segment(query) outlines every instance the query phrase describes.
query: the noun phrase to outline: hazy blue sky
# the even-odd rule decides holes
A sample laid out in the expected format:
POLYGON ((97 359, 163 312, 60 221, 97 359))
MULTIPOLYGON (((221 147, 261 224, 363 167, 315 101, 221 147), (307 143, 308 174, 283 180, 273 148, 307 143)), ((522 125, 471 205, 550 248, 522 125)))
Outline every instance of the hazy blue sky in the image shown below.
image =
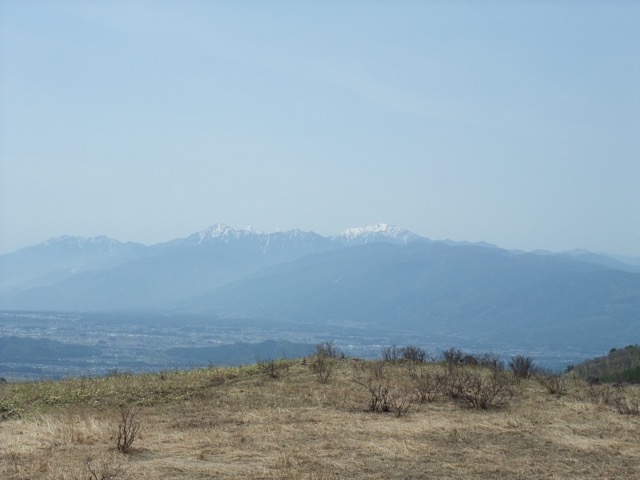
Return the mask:
POLYGON ((89 236, 104 234, 118 239, 153 243, 187 235, 220 221, 240 229, 248 225, 263 231, 298 228, 327 234, 379 222, 395 224, 431 238, 492 242, 507 248, 564 250, 576 247, 640 256, 640 2, 622 1, 529 2, 505 1, 153 1, 0 1, 0 254, 62 234, 89 236))

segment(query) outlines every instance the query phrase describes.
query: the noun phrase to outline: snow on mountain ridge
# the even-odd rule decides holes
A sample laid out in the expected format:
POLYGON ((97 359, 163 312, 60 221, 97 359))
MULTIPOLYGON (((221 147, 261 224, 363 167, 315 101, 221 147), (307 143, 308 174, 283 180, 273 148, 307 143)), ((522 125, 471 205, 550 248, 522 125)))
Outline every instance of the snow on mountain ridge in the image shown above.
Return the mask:
POLYGON ((179 242, 194 246, 213 241, 228 243, 242 238, 253 239, 262 243, 267 247, 272 238, 287 238, 301 240, 305 240, 320 236, 318 234, 297 229, 285 231, 277 231, 268 233, 257 231, 250 227, 243 229, 235 229, 223 223, 217 223, 199 232, 193 234, 181 240, 175 240, 170 243, 179 242))
POLYGON ((189 245, 196 246, 210 242, 220 242, 227 243, 245 238, 260 242, 265 250, 269 245, 271 240, 287 238, 291 240, 310 240, 316 237, 347 244, 356 244, 376 242, 389 242, 401 244, 406 244, 421 237, 405 229, 384 223, 380 223, 370 226, 349 228, 338 235, 323 237, 314 232, 297 229, 284 231, 280 230, 268 233, 257 231, 249 227, 237 230, 223 223, 217 223, 207 228, 181 240, 170 242, 174 243, 178 242, 189 245))
POLYGON ((333 240, 340 240, 346 243, 368 243, 378 241, 390 240, 396 243, 401 243, 405 244, 422 237, 405 229, 399 228, 394 225, 390 225, 385 223, 380 223, 365 227, 354 227, 344 230, 341 234, 331 237, 333 240))
POLYGON ((41 243, 37 246, 47 247, 52 246, 61 246, 69 248, 79 248, 81 249, 92 248, 98 251, 105 251, 109 253, 113 253, 117 249, 127 244, 103 235, 90 237, 63 235, 58 237, 53 237, 41 243))
POLYGON ((219 239, 227 242, 233 239, 239 238, 244 231, 242 230, 236 230, 223 223, 217 223, 205 229, 191 235, 186 238, 186 242, 199 245, 207 241, 219 239))

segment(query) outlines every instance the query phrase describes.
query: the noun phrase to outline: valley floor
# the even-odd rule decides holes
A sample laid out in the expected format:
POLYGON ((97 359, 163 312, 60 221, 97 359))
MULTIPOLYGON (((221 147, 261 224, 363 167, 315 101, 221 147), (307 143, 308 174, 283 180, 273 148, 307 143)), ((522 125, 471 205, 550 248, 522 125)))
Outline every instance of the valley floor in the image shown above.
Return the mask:
POLYGON ((335 360, 333 376, 323 384, 298 359, 277 378, 271 378, 257 366, 222 369, 215 368, 137 376, 131 375, 0 385, 0 479, 90 479, 299 479, 353 478, 358 479, 605 479, 640 478, 640 415, 625 415, 587 395, 587 387, 576 379, 563 397, 549 395, 539 384, 524 379, 517 387, 517 393, 505 407, 485 410, 466 408, 443 398, 424 404, 413 403, 404 416, 368 412, 369 392, 353 381, 354 360, 335 360), (116 451, 120 404, 134 407, 142 429, 127 455, 116 451))

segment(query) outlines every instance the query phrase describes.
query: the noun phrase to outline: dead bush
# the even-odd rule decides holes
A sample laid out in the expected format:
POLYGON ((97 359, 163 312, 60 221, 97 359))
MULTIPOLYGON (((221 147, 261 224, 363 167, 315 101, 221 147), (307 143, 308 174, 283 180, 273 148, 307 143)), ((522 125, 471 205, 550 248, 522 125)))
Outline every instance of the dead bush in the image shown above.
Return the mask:
POLYGON ((409 409, 416 399, 415 390, 410 384, 402 383, 403 382, 396 383, 394 382, 388 390, 386 402, 388 407, 387 411, 393 412, 399 417, 403 416, 409 409))
POLYGON ((492 353, 485 353, 477 357, 478 365, 482 367, 487 368, 494 372, 500 372, 504 371, 505 367, 504 361, 501 360, 496 354, 492 353))
POLYGON ((592 384, 588 384, 587 388, 582 396, 583 399, 597 405, 604 405, 608 404, 612 401, 613 393, 612 387, 610 385, 592 384))
POLYGON ((448 369, 452 369, 461 366, 465 357, 465 353, 460 350, 456 348, 450 348, 442 352, 442 358, 445 365, 448 369))
POLYGON ((567 383, 565 379, 562 375, 553 373, 539 373, 535 375, 535 380, 546 389, 549 394, 560 396, 566 393, 568 388, 567 383))
POLYGON ((415 387, 402 376, 394 375, 386 371, 386 364, 382 361, 375 361, 371 362, 364 362, 355 364, 353 381, 357 384, 365 388, 369 394, 369 401, 368 410, 375 412, 392 412, 399 416, 404 415, 415 400, 415 387))
POLYGON ((385 366, 383 362, 366 362, 355 364, 355 373, 353 381, 367 390, 370 395, 369 406, 369 410, 375 412, 385 412, 389 411, 388 398, 391 385, 390 379, 385 374, 385 366))
POLYGON ((346 356, 344 352, 336 345, 334 341, 326 341, 316 345, 316 356, 323 356, 327 358, 339 358, 344 359, 346 356))
POLYGON ((627 391, 624 394, 618 393, 614 396, 613 395, 612 403, 618 413, 625 415, 640 415, 640 395, 636 392, 631 393, 627 391))
POLYGON ((118 432, 116 438, 116 446, 118 451, 124 454, 130 453, 131 446, 138 436, 141 425, 137 417, 137 411, 132 407, 122 406, 119 411, 120 422, 118 426, 118 432))
POLYGON ((516 378, 523 379, 527 379, 531 377, 535 372, 535 368, 533 359, 524 355, 517 355, 512 357, 508 364, 509 368, 512 372, 516 378))
POLYGON ((483 409, 504 407, 514 395, 512 385, 508 377, 502 373, 494 372, 486 377, 479 373, 471 373, 465 372, 464 376, 466 377, 462 383, 463 387, 459 399, 459 401, 473 408, 483 409))
POLYGON ((428 352, 423 348, 416 346, 397 347, 396 345, 382 347, 381 354, 383 361, 394 363, 402 362, 423 363, 427 361, 428 357, 428 352))
POLYGON ((394 345, 382 347, 381 354, 383 361, 394 363, 403 362, 424 363, 428 360, 429 356, 427 351, 420 347, 411 345, 403 347, 398 347, 394 345))
POLYGON ((469 379, 469 374, 460 368, 456 368, 448 367, 445 372, 436 374, 436 380, 440 385, 443 395, 453 400, 457 400, 462 398, 467 387, 467 383, 469 379))
POLYGON ((417 401, 420 403, 431 403, 443 392, 442 378, 434 372, 427 371, 421 368, 411 367, 409 369, 409 377, 414 384, 417 396, 417 401))
POLYGON ((505 372, 494 370, 487 372, 476 369, 470 370, 462 368, 456 369, 447 369, 443 372, 434 375, 432 388, 437 389, 444 396, 459 404, 481 409, 504 407, 516 393, 512 379, 505 372))
POLYGON ((409 362, 416 363, 424 363, 428 360, 429 356, 428 352, 424 349, 420 347, 409 345, 411 346, 406 346, 401 349, 402 360, 409 362))
POLYGON ((124 473, 124 469, 120 463, 115 463, 107 460, 103 460, 99 462, 96 462, 90 457, 85 460, 85 467, 89 476, 89 480, 112 480, 118 477, 122 473, 124 473))
POLYGON ((394 344, 390 346, 386 346, 382 347, 381 352, 382 360, 386 362, 393 362, 391 363, 399 362, 402 358, 402 349, 394 344))
POLYGON ((316 376, 317 380, 321 383, 327 383, 331 376, 334 370, 334 366, 330 358, 322 354, 316 354, 310 361, 308 365, 312 373, 316 376))
POLYGON ((261 371, 269 377, 275 379, 279 378, 288 372, 289 368, 289 363, 284 360, 269 359, 271 360, 258 361, 258 366, 261 371))

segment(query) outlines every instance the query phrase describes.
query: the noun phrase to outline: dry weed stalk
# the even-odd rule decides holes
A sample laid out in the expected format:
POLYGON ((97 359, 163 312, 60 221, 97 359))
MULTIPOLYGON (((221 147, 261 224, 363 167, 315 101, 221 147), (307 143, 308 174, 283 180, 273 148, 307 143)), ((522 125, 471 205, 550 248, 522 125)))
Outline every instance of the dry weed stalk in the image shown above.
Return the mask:
POLYGON ((120 422, 118 426, 118 431, 116 439, 116 446, 118 451, 124 454, 130 453, 131 446, 137 437, 141 426, 137 418, 137 412, 131 407, 122 406, 119 411, 120 417, 120 422))
POLYGON ((104 460, 96 466, 93 462, 93 458, 89 457, 85 459, 85 467, 89 475, 89 480, 112 480, 116 478, 125 471, 120 463, 114 465, 108 461, 104 460))

